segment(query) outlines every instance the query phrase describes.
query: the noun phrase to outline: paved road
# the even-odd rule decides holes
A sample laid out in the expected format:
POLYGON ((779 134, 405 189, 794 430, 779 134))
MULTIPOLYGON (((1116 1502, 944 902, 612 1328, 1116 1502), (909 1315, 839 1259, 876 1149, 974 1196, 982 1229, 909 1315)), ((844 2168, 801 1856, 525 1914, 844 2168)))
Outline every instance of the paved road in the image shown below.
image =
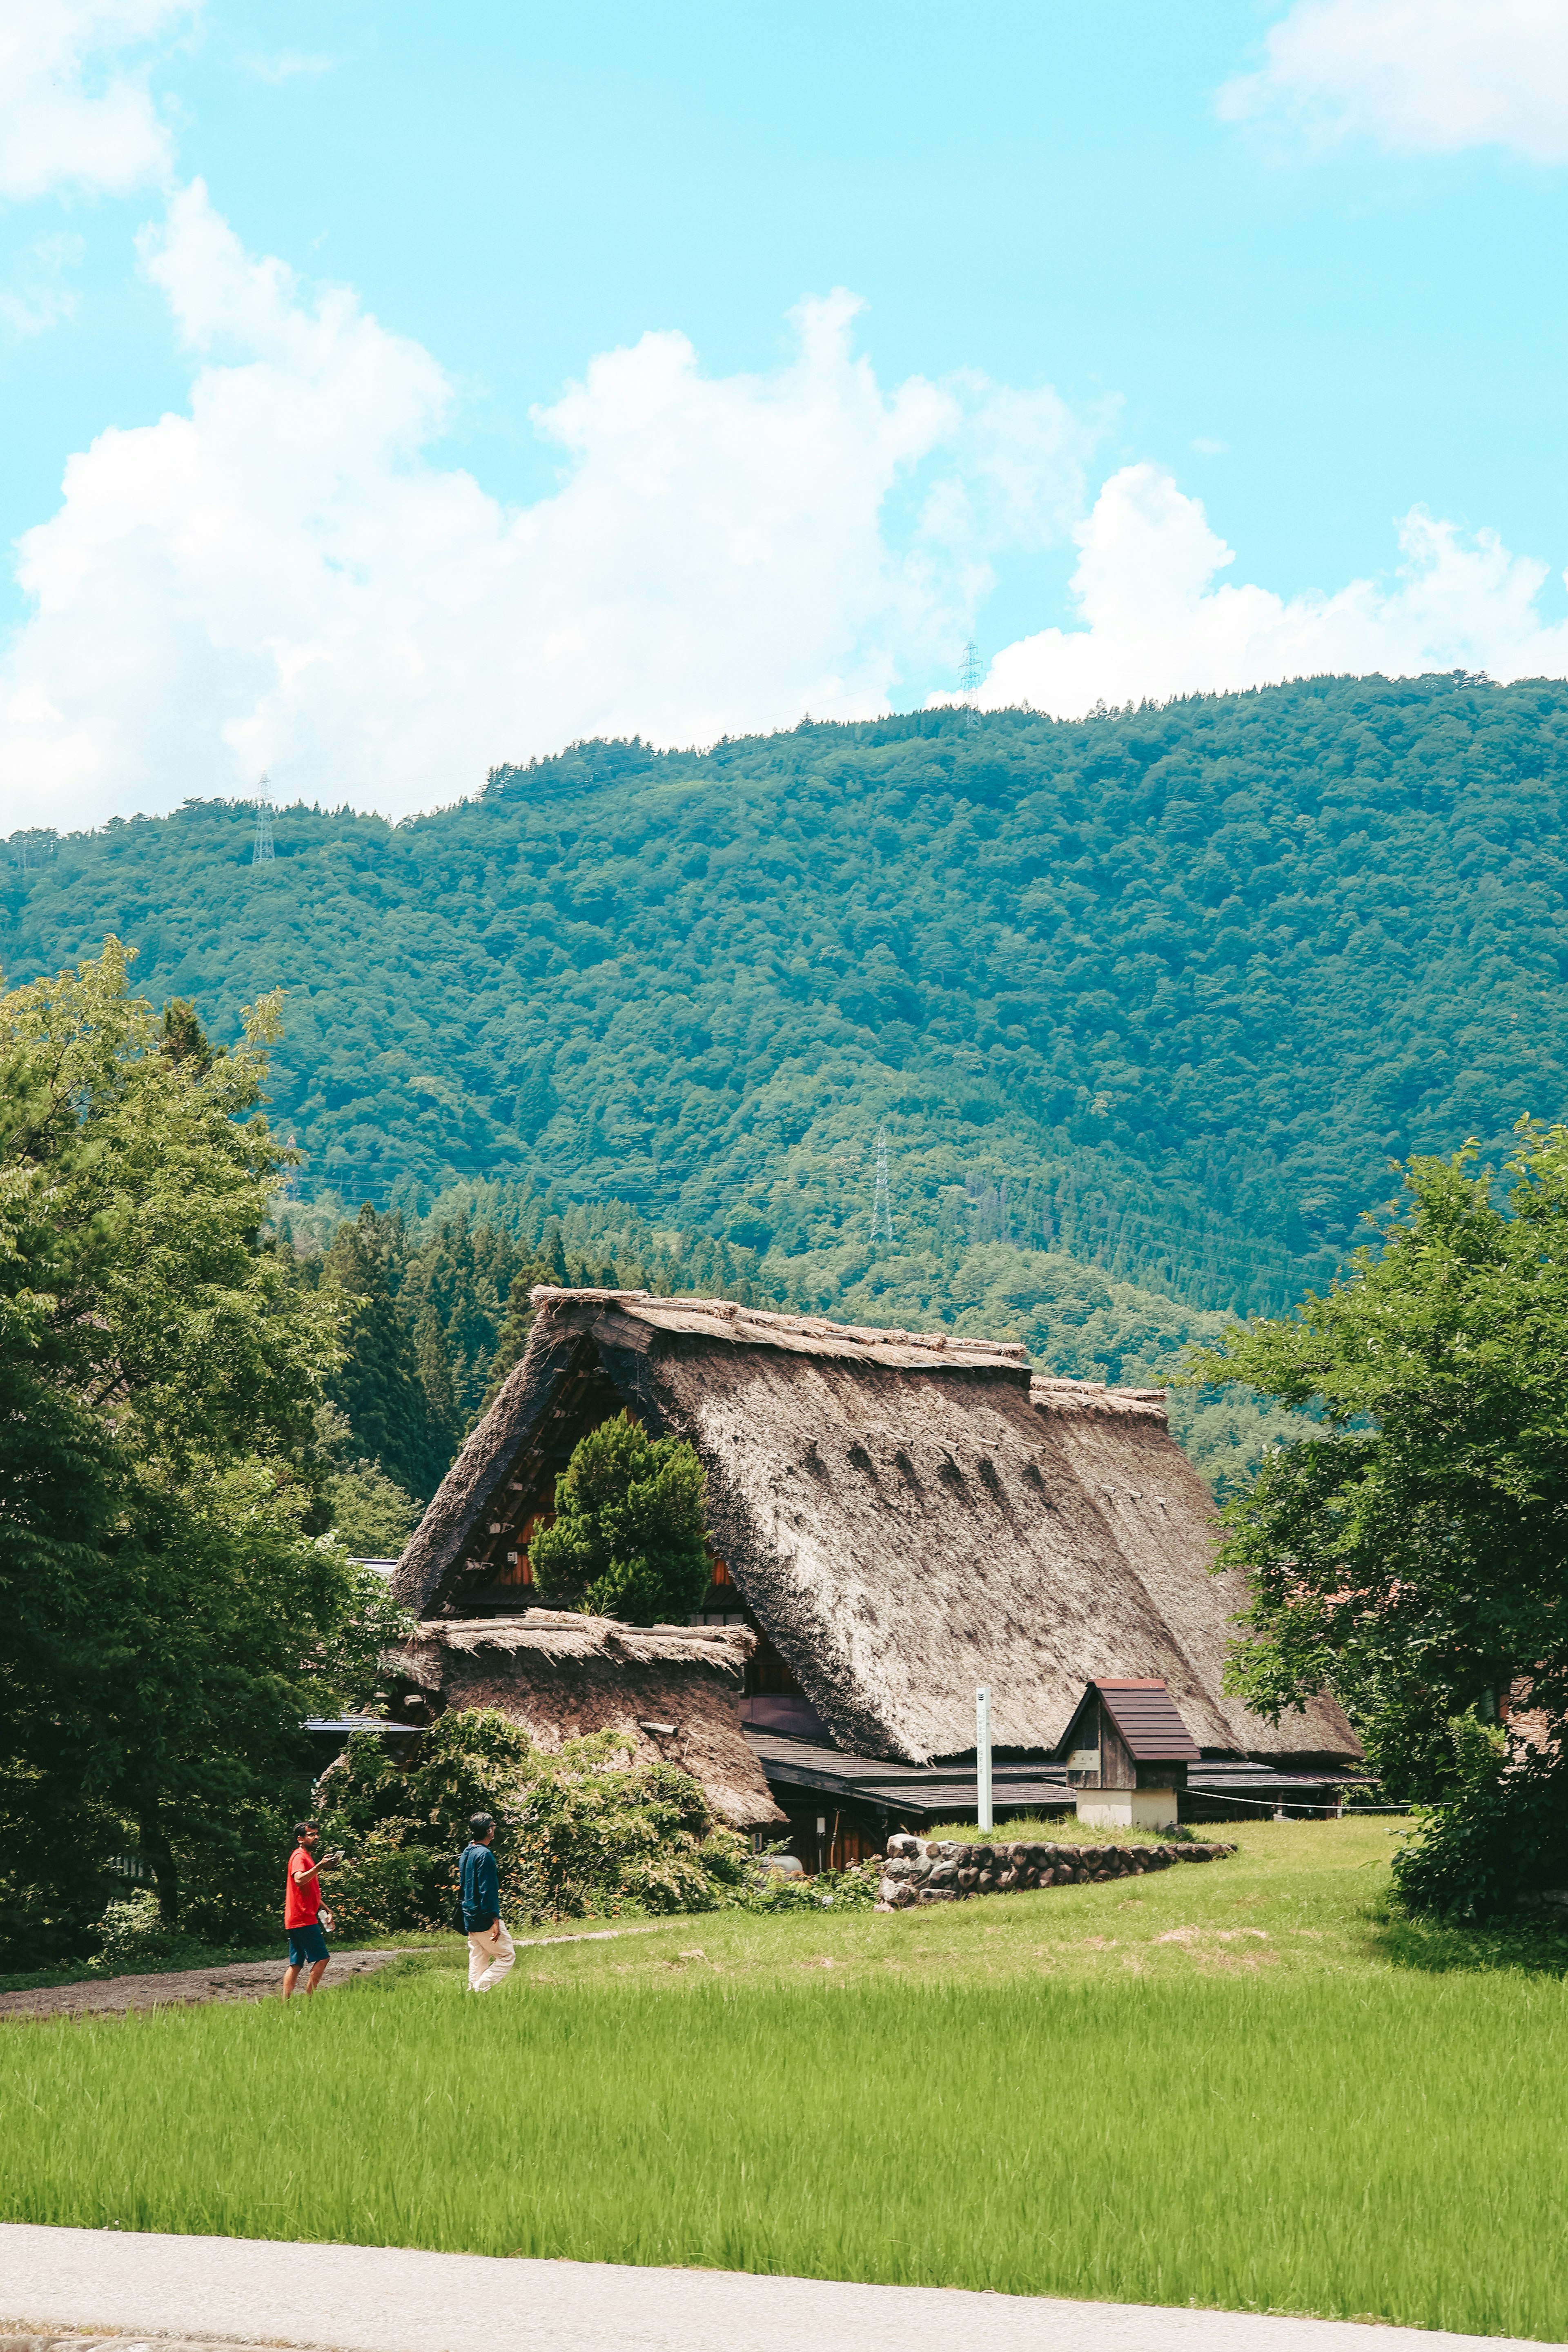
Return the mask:
POLYGON ((866 2285, 713 2272, 648 2269, 369 2248, 81 2231, 0 2224, 0 2338, 58 2327, 128 2331, 200 2341, 334 2348, 332 2352, 968 2352, 972 2345, 991 2352, 1482 2352, 1516 2341, 1321 2321, 981 2294, 955 2290, 866 2285))

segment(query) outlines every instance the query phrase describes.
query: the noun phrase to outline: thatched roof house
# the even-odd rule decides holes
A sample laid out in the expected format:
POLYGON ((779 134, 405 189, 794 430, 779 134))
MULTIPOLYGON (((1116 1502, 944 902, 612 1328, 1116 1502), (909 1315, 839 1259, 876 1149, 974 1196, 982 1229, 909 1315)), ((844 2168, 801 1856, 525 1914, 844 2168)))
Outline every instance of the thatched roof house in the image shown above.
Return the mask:
POLYGON ((691 1442, 706 1466, 716 1570, 702 1618, 754 1624, 763 1638, 749 1673, 748 1714, 863 1755, 920 1762, 972 1750, 975 1685, 989 1684, 998 1748, 1051 1751, 1089 1681, 1159 1676, 1203 1751, 1318 1761, 1355 1758, 1360 1748, 1339 1706, 1323 1697, 1272 1726, 1222 1693, 1228 1622, 1246 1599, 1240 1579, 1210 1577, 1214 1536, 1210 1496, 1169 1435, 1163 1394, 1033 1377, 1020 1346, 847 1326, 710 1301, 541 1288, 527 1351, 443 1484, 398 1566, 394 1593, 426 1619, 528 1605, 528 1541, 580 1436, 620 1410, 691 1442))
POLYGON ((775 1831, 785 1823, 741 1727, 737 1705, 754 1637, 746 1628, 632 1627, 602 1619, 534 1610, 521 1617, 426 1622, 414 1639, 383 1657, 394 1695, 393 1719, 423 1726, 447 1708, 497 1708, 524 1728, 536 1748, 557 1751, 566 1738, 613 1729, 632 1762, 673 1762, 700 1783, 716 1815, 735 1829, 775 1831))

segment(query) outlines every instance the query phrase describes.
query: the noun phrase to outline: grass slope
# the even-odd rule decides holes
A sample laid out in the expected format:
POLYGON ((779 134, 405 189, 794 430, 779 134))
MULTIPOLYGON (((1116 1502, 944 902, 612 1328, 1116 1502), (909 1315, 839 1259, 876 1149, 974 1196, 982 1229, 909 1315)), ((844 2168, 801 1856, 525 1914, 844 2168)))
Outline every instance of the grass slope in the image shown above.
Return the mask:
POLYGON ((621 1942, 527 1950, 500 1997, 470 2001, 453 1949, 309 2007, 212 2010, 0 2034, 0 2212, 13 2220, 700 2265, 1352 2316, 1549 2339, 1568 2334, 1568 2002, 1561 1940, 1409 1930, 1379 1912, 1387 1830, 1350 1822, 1245 1829, 1238 1859, 1101 1888, 1068 1889, 896 1916, 685 1918, 621 1942))

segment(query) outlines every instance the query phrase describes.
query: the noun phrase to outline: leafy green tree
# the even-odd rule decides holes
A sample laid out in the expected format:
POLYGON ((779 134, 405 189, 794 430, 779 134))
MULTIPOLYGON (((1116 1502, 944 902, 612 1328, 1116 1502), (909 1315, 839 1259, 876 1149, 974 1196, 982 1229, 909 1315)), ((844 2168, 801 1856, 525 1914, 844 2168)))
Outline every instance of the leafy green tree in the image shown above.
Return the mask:
POLYGON ((418 1623, 414 1614, 395 1603, 385 1577, 362 1560, 353 1563, 345 1603, 331 1634, 314 1662, 327 1687, 351 1708, 384 1711, 385 1699, 383 1654, 414 1636, 418 1623))
POLYGON ((357 1559, 397 1559, 423 1516, 418 1503, 385 1475, 380 1465, 363 1457, 348 1463, 328 1478, 326 1491, 333 1537, 357 1559))
POLYGON ((299 1726, 323 1685, 310 1659, 330 1640, 353 1597, 343 1552, 305 1532, 314 1496, 300 1463, 336 1347, 331 1303, 306 1290, 260 1234, 287 1160, 258 1110, 276 1004, 255 1007, 233 1054, 209 1054, 179 1022, 171 1034, 129 990, 124 952, 111 940, 98 961, 0 998, 0 1905, 45 1911, 70 1933, 72 1892, 91 1885, 93 1857, 134 1836, 155 1870, 161 1908, 172 1926, 187 1895, 210 1931, 223 1931, 266 1900, 253 1869, 304 1783, 308 1762, 299 1726), (74 1852, 59 1834, 68 1822, 84 1839, 74 1852))
MULTIPOLYGON (((1208 1379, 1242 1381, 1284 1406, 1321 1412, 1321 1426, 1267 1458, 1252 1487, 1226 1505, 1222 1562, 1247 1570, 1254 1591, 1231 1672, 1236 1690, 1271 1717, 1327 1685, 1346 1703, 1392 1794, 1426 1800, 1458 1822, 1489 1788, 1498 1811, 1551 1784, 1560 1831, 1568 1815, 1563 1748, 1568 1680, 1568 1129, 1521 1122, 1500 1197, 1471 1146, 1448 1161, 1415 1158, 1405 1164, 1404 1195, 1383 1213, 1377 1241, 1324 1296, 1309 1295, 1290 1318, 1258 1322, 1226 1335, 1196 1366, 1208 1379), (1510 1758, 1456 1734, 1456 1725, 1495 1722, 1521 1685, 1542 1729, 1534 1748, 1510 1758)), ((1514 1867, 1549 1867, 1544 1848, 1532 1866, 1516 1847, 1514 1867)))
POLYGON ((555 1487, 555 1521, 535 1537, 530 1553, 543 1601, 637 1623, 685 1621, 707 1588, 712 1567, 705 1529, 706 1481, 700 1460, 686 1440, 652 1437, 625 1412, 581 1439, 555 1487))

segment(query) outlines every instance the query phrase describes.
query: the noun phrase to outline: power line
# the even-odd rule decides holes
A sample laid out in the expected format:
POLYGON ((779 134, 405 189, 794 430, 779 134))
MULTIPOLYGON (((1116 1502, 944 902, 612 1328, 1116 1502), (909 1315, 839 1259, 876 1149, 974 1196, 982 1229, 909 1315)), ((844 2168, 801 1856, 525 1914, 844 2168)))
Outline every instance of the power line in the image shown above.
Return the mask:
POLYGON ((984 676, 984 667, 976 642, 972 635, 965 644, 959 672, 960 689, 964 698, 967 730, 973 730, 980 723, 980 714, 973 699, 984 676))
POLYGON ((255 796, 257 814, 252 857, 252 865, 275 862, 275 856, 272 824, 272 803, 269 778, 265 772, 258 781, 255 796))
POLYGON ((891 1244, 893 1238, 888 1170, 888 1149, 885 1127, 879 1127, 876 1147, 876 1181, 871 1237, 874 1244, 880 1240, 891 1244))

